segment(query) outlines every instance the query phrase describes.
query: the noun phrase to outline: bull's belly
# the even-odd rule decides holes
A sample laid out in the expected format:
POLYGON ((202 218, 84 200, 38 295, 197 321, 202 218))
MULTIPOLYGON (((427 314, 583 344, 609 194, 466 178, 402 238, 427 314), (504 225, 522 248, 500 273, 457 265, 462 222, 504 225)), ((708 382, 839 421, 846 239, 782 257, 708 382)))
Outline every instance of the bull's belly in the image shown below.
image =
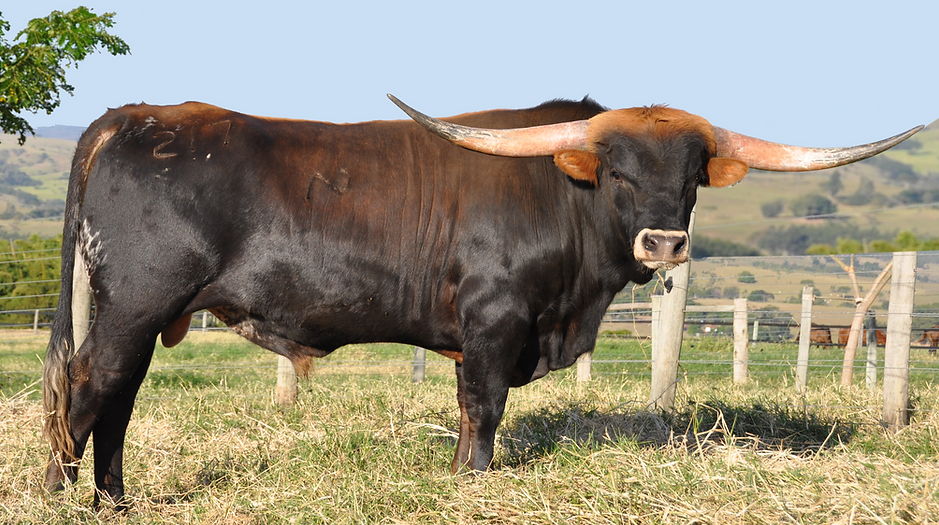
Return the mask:
MULTIPOLYGON (((233 307, 217 307, 208 309, 235 332, 261 347, 289 358, 301 373, 308 368, 312 357, 324 357, 339 347, 351 344, 384 342, 410 344, 430 349, 458 361, 462 361, 462 354, 455 337, 449 337, 445 331, 407 329, 400 320, 396 322, 387 319, 388 315, 368 316, 334 314, 325 319, 318 317, 275 319, 269 316, 255 314, 233 307)), ((421 323, 425 327, 432 327, 433 323, 421 323)))

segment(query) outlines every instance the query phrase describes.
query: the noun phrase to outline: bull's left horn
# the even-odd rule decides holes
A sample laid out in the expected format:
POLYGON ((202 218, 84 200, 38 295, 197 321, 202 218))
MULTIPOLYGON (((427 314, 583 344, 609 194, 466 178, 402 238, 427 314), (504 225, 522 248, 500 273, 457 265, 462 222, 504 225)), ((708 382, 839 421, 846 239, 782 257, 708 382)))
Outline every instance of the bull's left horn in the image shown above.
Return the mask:
POLYGON ((872 143, 853 147, 837 148, 810 148, 790 146, 766 141, 733 132, 718 127, 714 127, 717 144, 716 156, 736 159, 744 162, 752 168, 771 171, 809 171, 837 167, 874 156, 898 144, 923 129, 922 125, 887 139, 872 143))
POLYGON ((388 98, 413 119, 432 132, 453 143, 469 149, 494 155, 514 157, 531 157, 552 155, 556 152, 569 149, 582 150, 587 149, 587 131, 588 121, 584 120, 525 128, 503 129, 494 129, 476 128, 455 124, 430 117, 408 106, 389 93, 388 98))

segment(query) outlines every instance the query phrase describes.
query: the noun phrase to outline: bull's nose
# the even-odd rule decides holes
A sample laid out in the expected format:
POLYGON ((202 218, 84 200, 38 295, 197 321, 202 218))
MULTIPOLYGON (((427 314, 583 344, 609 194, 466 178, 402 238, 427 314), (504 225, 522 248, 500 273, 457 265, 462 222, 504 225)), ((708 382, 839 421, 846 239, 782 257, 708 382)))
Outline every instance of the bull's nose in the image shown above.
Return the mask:
POLYGON ((651 268, 671 268, 686 261, 688 257, 688 249, 689 241, 687 233, 683 231, 671 231, 644 229, 637 236, 634 243, 634 255, 636 260, 651 268))

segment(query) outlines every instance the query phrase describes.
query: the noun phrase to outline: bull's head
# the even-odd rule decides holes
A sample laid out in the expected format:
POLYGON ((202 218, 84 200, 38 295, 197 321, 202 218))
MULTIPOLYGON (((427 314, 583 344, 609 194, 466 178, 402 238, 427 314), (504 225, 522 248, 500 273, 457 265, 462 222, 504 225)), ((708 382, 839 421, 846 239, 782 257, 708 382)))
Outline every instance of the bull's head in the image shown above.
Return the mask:
POLYGON ((607 111, 585 120, 518 129, 485 129, 462 126, 432 118, 407 106, 392 95, 387 96, 416 121, 442 138, 466 148, 493 155, 519 157, 553 156, 556 165, 573 179, 599 185, 598 177, 608 177, 623 190, 613 196, 616 209, 629 208, 639 222, 638 232, 631 232, 635 260, 650 269, 670 268, 687 260, 689 253, 687 226, 698 186, 726 187, 739 182, 751 168, 772 171, 810 171, 836 167, 868 158, 895 146, 923 128, 919 126, 899 135, 875 143, 845 148, 808 148, 783 145, 746 136, 713 126, 705 119, 682 111, 658 106, 607 111), (652 192, 641 184, 643 180, 656 187, 652 192))

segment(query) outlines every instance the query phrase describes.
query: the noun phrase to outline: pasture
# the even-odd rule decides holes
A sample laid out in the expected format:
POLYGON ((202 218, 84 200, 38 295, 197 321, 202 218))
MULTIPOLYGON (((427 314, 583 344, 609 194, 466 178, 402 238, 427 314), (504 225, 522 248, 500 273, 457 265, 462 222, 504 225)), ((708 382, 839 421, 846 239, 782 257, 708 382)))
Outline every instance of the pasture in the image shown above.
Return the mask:
POLYGON ((0 522, 9 523, 471 523, 935 523, 939 514, 939 358, 913 347, 913 424, 895 435, 880 427, 880 397, 862 387, 840 389, 840 349, 814 349, 808 392, 802 397, 794 392, 792 367, 779 359, 796 352, 794 345, 758 344, 751 351, 754 371, 749 385, 733 387, 730 374, 731 340, 686 338, 676 410, 663 416, 646 411, 649 385, 648 342, 606 336, 598 341, 592 382, 576 383, 573 370, 561 371, 512 392, 497 443, 495 470, 483 476, 449 474, 459 417, 451 362, 429 352, 426 382, 410 383, 411 347, 392 345, 352 346, 317 362, 308 380, 302 381, 298 404, 287 408, 272 403, 277 358, 230 333, 193 333, 175 349, 158 348, 128 431, 124 469, 131 508, 125 513, 91 509, 92 483, 88 467, 65 493, 49 497, 40 486, 47 448, 40 437, 39 362, 48 335, 12 335, 7 331, 0 342, 0 476, 0 522))

